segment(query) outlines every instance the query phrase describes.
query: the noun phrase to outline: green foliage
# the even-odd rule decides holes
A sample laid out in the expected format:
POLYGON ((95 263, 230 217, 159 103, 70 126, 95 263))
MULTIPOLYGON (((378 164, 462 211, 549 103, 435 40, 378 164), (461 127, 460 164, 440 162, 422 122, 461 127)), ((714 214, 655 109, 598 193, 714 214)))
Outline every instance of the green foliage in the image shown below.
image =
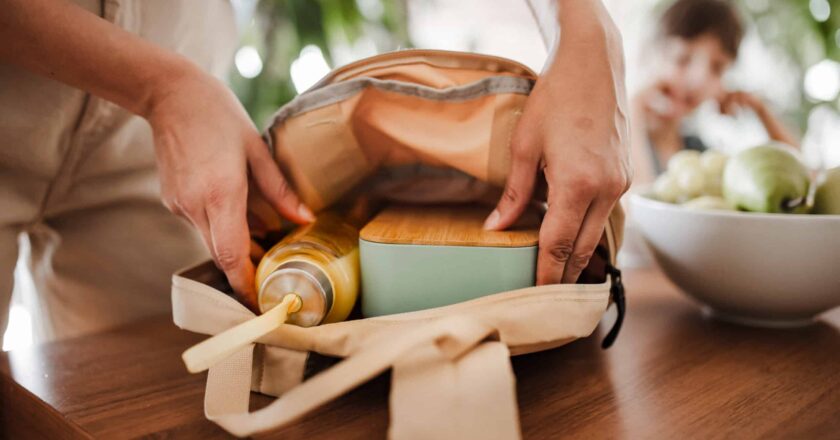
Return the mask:
MULTIPOLYGON (((253 20, 243 34, 243 44, 255 46, 263 61, 263 70, 257 77, 249 79, 241 76, 233 69, 230 80, 233 88, 258 126, 262 127, 274 111, 297 95, 290 74, 291 64, 299 55, 303 47, 311 44, 320 48, 330 66, 335 66, 335 50, 337 46, 350 47, 362 37, 373 39, 378 53, 411 46, 407 31, 406 0, 380 0, 382 13, 375 17, 366 17, 359 7, 360 0, 260 0, 253 20)), ((809 66, 825 58, 840 60, 840 0, 830 0, 831 14, 827 21, 819 22, 813 17, 809 8, 809 0, 735 0, 749 23, 754 25, 762 39, 768 44, 782 49, 799 67, 801 76, 809 66)), ((803 95, 793 118, 803 127, 808 113, 815 103, 807 101, 803 95)), ((659 9, 673 0, 662 0, 659 9)))
MULTIPOLYGON (((799 67, 801 79, 808 67, 824 59, 840 60, 840 0, 829 0, 831 12, 827 20, 819 22, 812 14, 809 0, 773 0, 759 1, 739 0, 742 11, 746 14, 748 21, 754 24, 763 41, 768 45, 778 47, 799 67)), ((818 104, 807 100, 800 85, 800 104, 796 109, 796 114, 790 115, 796 119, 800 127, 806 127, 808 115, 813 107, 818 104)), ((833 106, 836 110, 840 105, 836 98, 833 106)))
POLYGON ((263 70, 255 78, 244 78, 234 68, 230 78, 231 86, 257 125, 263 127, 275 110, 290 100, 297 94, 290 75, 291 64, 299 55, 302 48, 308 45, 314 45, 320 48, 329 65, 335 67, 333 49, 338 44, 351 45, 364 35, 379 30, 377 44, 382 51, 408 46, 407 27, 403 0, 382 0, 383 12, 380 17, 368 18, 363 15, 355 0, 260 0, 253 21, 244 32, 242 44, 256 47, 263 61, 263 70))
POLYGON ((808 0, 775 0, 766 2, 766 7, 760 8, 749 5, 757 3, 741 0, 744 4, 743 9, 757 26, 757 30, 766 43, 783 47, 800 66, 808 66, 826 57, 836 60, 840 60, 840 50, 836 41, 838 28, 840 24, 840 0, 830 0, 831 14, 827 20, 822 22, 816 20, 811 13, 808 0))

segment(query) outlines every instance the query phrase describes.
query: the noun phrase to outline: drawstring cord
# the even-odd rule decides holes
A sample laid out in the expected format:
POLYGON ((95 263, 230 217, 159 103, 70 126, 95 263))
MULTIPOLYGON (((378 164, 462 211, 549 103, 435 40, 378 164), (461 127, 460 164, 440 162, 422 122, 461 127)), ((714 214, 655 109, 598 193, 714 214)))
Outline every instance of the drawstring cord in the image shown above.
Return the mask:
POLYGON ((615 341, 622 326, 626 312, 625 290, 622 281, 621 271, 609 263, 606 267, 606 271, 611 280, 610 293, 617 310, 617 317, 610 331, 607 333, 602 342, 602 348, 606 349, 612 346, 615 341))
POLYGON ((284 296, 280 303, 262 315, 248 320, 203 341, 186 350, 181 356, 189 372, 196 373, 204 371, 233 354, 245 346, 252 343, 261 337, 277 328, 285 322, 291 314, 300 310, 302 306, 302 299, 296 294, 292 293, 284 296))

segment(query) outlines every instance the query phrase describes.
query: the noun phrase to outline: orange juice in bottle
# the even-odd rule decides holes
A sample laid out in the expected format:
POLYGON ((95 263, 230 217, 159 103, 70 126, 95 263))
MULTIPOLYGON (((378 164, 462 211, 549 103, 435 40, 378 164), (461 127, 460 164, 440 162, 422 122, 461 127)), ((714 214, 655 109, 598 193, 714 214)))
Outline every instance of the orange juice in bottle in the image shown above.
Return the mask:
POLYGON ((260 310, 263 314, 278 305, 287 294, 295 294, 301 299, 300 309, 289 315, 287 322, 304 327, 341 321, 347 318, 357 300, 359 288, 359 268, 358 229, 333 212, 325 212, 318 215, 313 223, 299 227, 270 249, 263 257, 256 271, 256 285, 260 310))
POLYGON ((256 279, 260 315, 213 336, 186 350, 182 355, 188 370, 195 373, 206 370, 237 351, 287 322, 304 327, 341 321, 347 318, 354 306, 359 292, 359 267, 358 228, 334 213, 327 212, 318 215, 314 222, 296 229, 266 253, 257 268, 256 279))

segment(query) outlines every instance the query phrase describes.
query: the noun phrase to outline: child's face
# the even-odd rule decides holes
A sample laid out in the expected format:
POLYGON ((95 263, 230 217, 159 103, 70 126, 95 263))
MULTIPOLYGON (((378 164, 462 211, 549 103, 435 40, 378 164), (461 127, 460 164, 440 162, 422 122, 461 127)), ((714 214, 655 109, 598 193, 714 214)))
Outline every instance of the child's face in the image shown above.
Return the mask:
POLYGON ((719 96, 722 91, 722 76, 734 60, 723 48, 719 40, 711 35, 702 35, 693 39, 670 38, 661 45, 659 64, 655 70, 655 83, 659 92, 659 104, 652 107, 661 117, 671 119, 680 119, 690 113, 706 100, 719 96))

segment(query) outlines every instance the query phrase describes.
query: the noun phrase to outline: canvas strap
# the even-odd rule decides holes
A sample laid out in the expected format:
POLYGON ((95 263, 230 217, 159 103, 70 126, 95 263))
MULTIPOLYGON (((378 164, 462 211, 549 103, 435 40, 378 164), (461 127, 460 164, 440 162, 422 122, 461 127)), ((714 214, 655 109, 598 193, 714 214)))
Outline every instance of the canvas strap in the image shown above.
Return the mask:
POLYGON ((434 324, 375 339, 359 351, 336 365, 289 390, 271 404, 257 411, 248 412, 253 346, 246 347, 210 369, 205 398, 205 413, 208 418, 236 436, 245 436, 286 426, 312 410, 342 395, 394 366, 391 402, 392 416, 391 438, 429 438, 422 433, 435 433, 434 438, 519 438, 513 375, 506 346, 498 341, 495 329, 469 317, 456 316, 434 324), (417 431, 418 426, 424 426, 424 431, 417 431))
POLYGON ((506 345, 497 341, 486 341, 476 346, 469 352, 455 360, 447 358, 430 343, 416 349, 398 360, 393 367, 390 401, 390 420, 389 437, 393 439, 518 439, 520 435, 514 376, 510 363, 510 353, 506 345))

